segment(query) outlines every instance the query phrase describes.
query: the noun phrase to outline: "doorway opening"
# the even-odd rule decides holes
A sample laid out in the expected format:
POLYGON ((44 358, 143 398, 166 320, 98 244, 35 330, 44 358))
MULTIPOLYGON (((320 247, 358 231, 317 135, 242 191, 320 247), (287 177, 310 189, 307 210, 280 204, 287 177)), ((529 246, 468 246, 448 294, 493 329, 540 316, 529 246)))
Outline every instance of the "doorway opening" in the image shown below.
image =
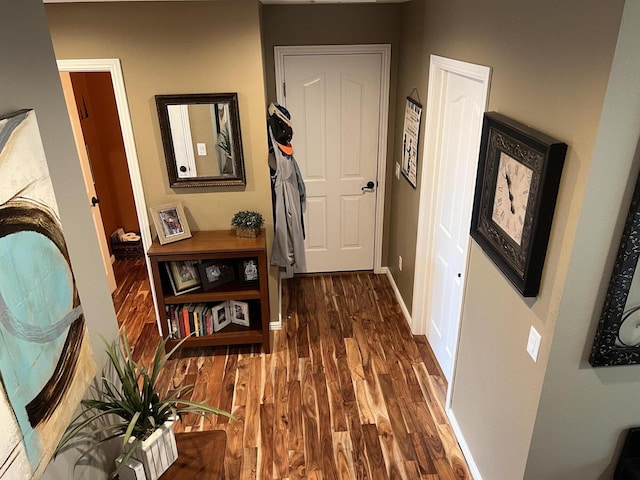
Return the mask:
POLYGON ((415 334, 425 334, 448 382, 448 403, 455 381, 455 364, 467 266, 470 237, 469 233, 483 116, 487 106, 491 68, 432 55, 430 63, 426 125, 427 129, 423 158, 422 187, 420 199, 416 256, 412 329, 415 334))
POLYGON ((290 111, 293 125, 295 154, 306 186, 307 208, 304 216, 306 265, 305 273, 365 270, 372 270, 376 273, 382 273, 382 227, 383 223, 390 68, 390 45, 336 45, 332 46, 278 46, 274 48, 277 100, 290 111))
MULTIPOLYGON (((120 279, 118 286, 113 268, 119 272, 135 270, 146 276, 145 280, 153 281, 144 253, 151 243, 149 225, 139 168, 120 64, 118 59, 100 60, 59 60, 58 66, 87 190, 87 200, 91 207, 97 236, 102 253, 106 278, 115 301, 117 296, 123 294, 122 289, 127 288, 127 275, 119 275, 120 279)), ((117 319, 122 322, 119 314, 117 319)))

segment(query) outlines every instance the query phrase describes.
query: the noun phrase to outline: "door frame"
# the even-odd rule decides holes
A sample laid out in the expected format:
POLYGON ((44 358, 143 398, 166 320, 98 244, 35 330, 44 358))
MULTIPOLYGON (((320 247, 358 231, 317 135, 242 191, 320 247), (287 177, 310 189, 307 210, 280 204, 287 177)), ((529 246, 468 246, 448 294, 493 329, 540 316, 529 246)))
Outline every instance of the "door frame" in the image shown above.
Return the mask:
MULTIPOLYGON (((439 166, 435 160, 438 156, 443 125, 444 101, 446 78, 449 73, 462 75, 482 82, 485 112, 488 105, 491 72, 491 68, 434 55, 430 56, 425 143, 423 154, 423 165, 418 220, 411 328, 414 334, 426 335, 428 328, 428 315, 432 301, 432 291, 429 285, 433 271, 429 261, 434 245, 434 224, 436 213, 436 200, 440 192, 438 181, 439 166)), ((456 336, 452 380, 449 384, 447 394, 447 408, 449 405, 451 392, 455 381, 460 324, 463 312, 462 304, 455 333, 456 336)), ((470 247, 465 253, 466 259, 462 272, 463 278, 462 301, 465 294, 470 247)), ((479 152, 481 127, 478 131, 478 151, 475 156, 476 165, 479 152)))
MULTIPOLYGON (((135 207, 141 233, 141 239, 145 253, 152 244, 151 233, 138 157, 133 132, 132 124, 123 76, 120 59, 113 58, 105 59, 65 59, 57 60, 58 70, 65 72, 110 72, 120 125, 133 193, 135 207)), ((155 297, 155 290, 148 256, 146 259, 147 272, 151 285, 151 291, 154 298, 154 307, 156 311, 156 319, 160 318, 157 311, 157 303, 155 297)))
POLYGON ((385 188, 387 153, 389 103, 391 44, 369 44, 367 45, 325 45, 303 46, 274 46, 274 52, 275 74, 277 101, 284 105, 284 90, 283 86, 284 70, 284 56, 297 55, 303 56, 318 55, 376 54, 381 55, 380 101, 378 130, 377 167, 376 210, 374 221, 374 248, 373 257, 374 273, 379 274, 386 272, 382 266, 382 254, 385 188))

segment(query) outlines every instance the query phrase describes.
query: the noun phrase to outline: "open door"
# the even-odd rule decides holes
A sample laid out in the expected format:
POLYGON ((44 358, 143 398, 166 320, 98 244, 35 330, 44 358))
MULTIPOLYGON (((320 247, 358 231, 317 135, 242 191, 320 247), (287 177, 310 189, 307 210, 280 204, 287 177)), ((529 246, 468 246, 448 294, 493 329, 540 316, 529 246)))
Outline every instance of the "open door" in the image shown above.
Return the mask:
POLYGON ((70 72, 60 72, 60 76, 68 112, 69 112, 70 120, 84 178, 87 195, 87 199, 91 206, 93 220, 102 256, 105 273, 111 294, 114 292, 117 286, 111 260, 111 257, 104 232, 104 228, 90 162, 86 147, 75 100, 70 72))

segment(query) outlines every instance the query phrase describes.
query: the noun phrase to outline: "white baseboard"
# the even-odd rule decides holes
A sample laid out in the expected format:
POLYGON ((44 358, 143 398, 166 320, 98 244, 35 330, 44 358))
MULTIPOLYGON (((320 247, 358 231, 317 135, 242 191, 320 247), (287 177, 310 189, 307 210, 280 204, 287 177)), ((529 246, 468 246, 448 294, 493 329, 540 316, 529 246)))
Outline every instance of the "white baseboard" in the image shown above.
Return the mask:
POLYGON ((451 408, 447 408, 446 413, 457 440, 459 444, 468 466, 471 474, 474 480, 482 480, 482 477, 476 464, 470 449, 460 428, 456 418, 451 408))
POLYGON ((401 295, 391 272, 388 267, 382 267, 381 272, 382 274, 386 274, 387 278, 388 278, 394 292, 397 300, 401 308, 406 320, 409 325, 412 325, 412 318, 401 295))
POLYGON ((271 331, 280 330, 282 329, 282 277, 279 272, 278 277, 278 321, 274 322, 270 322, 269 328, 271 331))

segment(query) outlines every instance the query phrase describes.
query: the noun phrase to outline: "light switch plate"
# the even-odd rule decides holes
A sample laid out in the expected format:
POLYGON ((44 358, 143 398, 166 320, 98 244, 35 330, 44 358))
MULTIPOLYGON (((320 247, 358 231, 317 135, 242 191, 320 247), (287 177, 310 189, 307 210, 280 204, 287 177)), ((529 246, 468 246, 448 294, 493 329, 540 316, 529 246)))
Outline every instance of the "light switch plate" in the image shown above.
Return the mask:
POLYGON ((397 161, 395 164, 395 175, 398 180, 400 177, 400 165, 397 161))
POLYGON ((207 155, 206 144, 204 143, 197 143, 197 151, 199 156, 205 156, 207 155))
POLYGON ((537 361, 541 340, 541 336, 533 326, 531 327, 527 344, 527 351, 535 363, 537 361))

